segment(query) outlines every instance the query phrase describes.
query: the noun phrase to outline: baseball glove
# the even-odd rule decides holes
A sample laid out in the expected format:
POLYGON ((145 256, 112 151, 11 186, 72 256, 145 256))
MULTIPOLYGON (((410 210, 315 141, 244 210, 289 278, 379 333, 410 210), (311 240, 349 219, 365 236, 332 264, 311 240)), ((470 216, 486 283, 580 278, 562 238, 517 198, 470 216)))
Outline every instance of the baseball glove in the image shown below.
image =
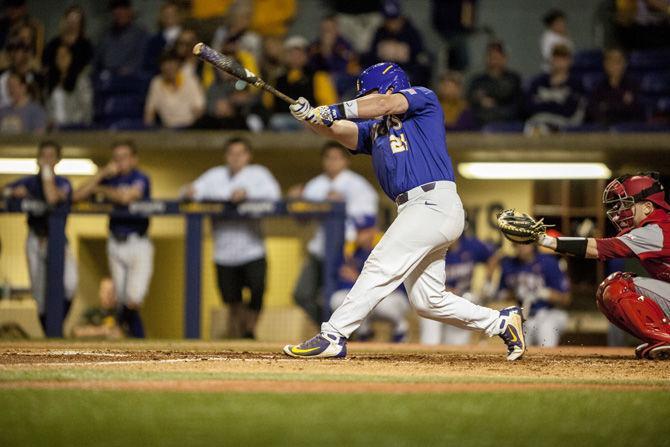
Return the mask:
POLYGON ((543 224, 543 219, 537 220, 527 214, 518 212, 513 209, 508 209, 501 212, 497 215, 497 226, 505 237, 512 242, 519 244, 530 244, 535 242, 546 233, 546 229, 551 226, 543 224))

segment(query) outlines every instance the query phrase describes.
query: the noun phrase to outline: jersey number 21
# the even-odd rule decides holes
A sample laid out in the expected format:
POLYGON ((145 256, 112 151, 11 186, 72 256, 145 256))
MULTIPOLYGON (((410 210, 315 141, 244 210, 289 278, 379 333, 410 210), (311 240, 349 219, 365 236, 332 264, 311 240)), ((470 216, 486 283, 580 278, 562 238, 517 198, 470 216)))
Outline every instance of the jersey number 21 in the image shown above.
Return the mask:
POLYGON ((406 151, 408 150, 408 145, 405 134, 403 133, 397 135, 390 135, 389 140, 391 149, 394 154, 406 151))

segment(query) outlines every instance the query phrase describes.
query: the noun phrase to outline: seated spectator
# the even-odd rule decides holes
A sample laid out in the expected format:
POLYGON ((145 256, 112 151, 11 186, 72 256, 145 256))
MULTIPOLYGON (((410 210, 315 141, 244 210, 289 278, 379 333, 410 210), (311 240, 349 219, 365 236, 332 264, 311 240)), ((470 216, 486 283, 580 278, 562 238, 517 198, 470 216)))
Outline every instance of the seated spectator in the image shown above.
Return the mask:
POLYGON ((253 4, 250 29, 263 37, 270 36, 277 36, 282 37, 286 36, 290 25, 295 17, 297 10, 297 0, 253 0, 253 4))
POLYGON ((257 61, 262 57, 262 40, 259 34, 250 29, 253 11, 252 2, 238 1, 233 4, 223 22, 215 31, 211 44, 212 47, 220 51, 230 42, 236 42, 236 46, 235 51, 246 53, 257 61))
POLYGON ((79 324, 74 327, 73 334, 75 338, 117 339, 123 338, 123 332, 119 326, 116 319, 116 312, 117 302, 115 289, 113 281, 110 277, 105 277, 100 281, 99 290, 99 301, 97 306, 88 309, 84 314, 79 324))
POLYGON ((172 49, 182 30, 182 20, 180 8, 176 0, 166 0, 161 6, 158 22, 158 32, 151 36, 148 41, 144 58, 144 68, 148 73, 155 74, 159 73, 160 57, 166 51, 172 49))
POLYGON ((189 76, 198 82, 200 82, 199 68, 201 66, 200 61, 193 53, 193 48, 198 42, 198 37, 196 31, 192 29, 183 29, 175 42, 174 48, 174 52, 180 60, 181 64, 180 71, 184 76, 189 76))
POLYGON ((360 71, 360 67, 357 56, 349 42, 340 34, 335 16, 330 15, 321 20, 319 37, 310 45, 309 49, 310 65, 313 70, 321 70, 329 72, 335 83, 340 96, 345 96, 345 93, 354 83, 355 78, 360 71))
POLYGON ((134 23, 134 11, 130 0, 110 0, 109 8, 112 14, 112 23, 109 29, 104 35, 96 52, 95 68, 97 73, 109 73, 113 75, 135 75, 141 72, 147 41, 147 34, 143 29, 134 23))
POLYGON ((376 31, 369 54, 365 56, 366 66, 385 61, 394 62, 401 66, 408 75, 413 84, 426 85, 429 81, 430 75, 429 58, 425 51, 421 35, 408 18, 401 14, 401 7, 398 0, 384 0, 382 9, 384 21, 381 27, 376 31))
POLYGON ((549 71, 553 48, 557 45, 564 45, 572 51, 574 47, 573 43, 568 34, 567 27, 567 19, 565 13, 558 9, 552 9, 543 16, 543 21, 545 28, 540 41, 540 47, 543 60, 543 71, 549 71))
POLYGON ((631 121, 640 121, 644 113, 640 100, 638 83, 626 75, 626 57, 622 50, 617 48, 612 48, 605 51, 603 63, 606 78, 599 83, 592 92, 588 101, 587 116, 589 121, 600 124, 608 125, 631 121))
POLYGON ((61 127, 71 125, 88 125, 92 122, 93 93, 87 69, 83 71, 79 67, 75 66, 73 54, 70 46, 62 45, 57 50, 54 68, 48 72, 47 83, 47 100, 46 105, 50 123, 56 127, 61 127))
POLYGON ((283 72, 284 40, 277 37, 271 36, 263 39, 260 73, 262 74, 262 78, 272 85, 274 85, 277 79, 283 72))
MULTIPOLYGON (((318 105, 331 104, 337 102, 338 98, 335 87, 329 74, 323 71, 315 71, 308 67, 307 40, 301 36, 293 36, 286 40, 284 46, 286 57, 284 73, 277 78, 275 87, 292 98, 305 97, 311 104, 318 105)), ((266 93, 263 98, 264 106, 275 114, 270 118, 270 127, 274 130, 297 130, 302 127, 290 114, 286 103, 278 100, 271 94, 266 93)))
POLYGON ((18 39, 12 39, 9 43, 6 49, 9 57, 9 68, 0 75, 0 107, 9 105, 11 101, 7 85, 8 79, 12 72, 21 75, 28 83, 34 99, 39 102, 41 99, 41 95, 44 84, 44 77, 34 67, 34 53, 32 48, 18 39))
POLYGON ((7 85, 11 104, 0 108, 0 133, 43 133, 46 128, 46 114, 42 106, 33 100, 29 91, 29 85, 25 77, 17 73, 11 73, 8 78, 7 85))
POLYGON ((484 125, 495 122, 514 121, 520 119, 520 100, 522 96, 521 79, 517 73, 507 69, 507 56, 502 42, 496 41, 487 44, 486 59, 486 72, 475 76, 470 83, 467 96, 479 125, 484 125))
MULTIPOLYGON (((41 57, 44 45, 44 26, 39 20, 29 15, 26 0, 6 0, 3 2, 4 12, 0 20, 0 47, 4 49, 13 38, 18 37, 27 45, 34 49, 36 56, 41 57)), ((4 50, 0 54, 0 68, 4 69, 8 68, 7 56, 4 50)))
POLYGON ((473 130, 476 127, 474 117, 467 101, 464 97, 463 88, 463 77, 460 73, 453 71, 449 71, 442 74, 438 85, 437 94, 444 114, 445 122, 445 129, 453 131, 473 130))
POLYGON ((65 12, 60 22, 60 31, 59 35, 50 40, 45 49, 42 62, 47 78, 51 70, 57 70, 57 53, 62 45, 69 47, 71 55, 71 69, 74 73, 79 74, 91 63, 93 56, 93 46, 90 40, 86 35, 85 22, 85 12, 81 6, 71 6, 65 12))
POLYGON ((162 56, 160 66, 161 73, 153 78, 151 82, 145 106, 144 119, 145 125, 152 126, 156 123, 156 116, 159 116, 163 127, 174 128, 183 128, 192 126, 202 113, 205 101, 203 92, 201 87, 192 76, 185 75, 180 69, 180 58, 171 51, 162 56))
POLYGON ((537 76, 532 82, 527 95, 527 105, 528 119, 526 123, 526 133, 533 133, 537 132, 544 133, 559 130, 567 126, 573 126, 580 125, 583 121, 585 110, 585 101, 582 95, 581 84, 570 72, 572 61, 571 53, 568 47, 562 45, 558 45, 553 48, 550 68, 550 72, 537 76))

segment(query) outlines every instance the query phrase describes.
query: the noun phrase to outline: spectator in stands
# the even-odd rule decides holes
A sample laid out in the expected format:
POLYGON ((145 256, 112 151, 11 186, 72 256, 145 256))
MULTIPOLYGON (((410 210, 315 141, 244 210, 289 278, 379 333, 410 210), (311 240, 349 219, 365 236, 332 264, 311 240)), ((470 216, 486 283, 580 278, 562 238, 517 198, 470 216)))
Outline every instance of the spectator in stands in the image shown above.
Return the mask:
POLYGON ((212 39, 211 46, 220 51, 234 42, 235 48, 226 50, 226 54, 243 52, 246 53, 246 58, 253 58, 256 66, 262 55, 262 40, 259 34, 251 30, 251 24, 253 11, 252 2, 238 1, 231 6, 228 14, 221 25, 217 28, 212 39))
POLYGON ((522 93, 520 76, 507 68, 507 56, 502 42, 494 41, 487 44, 486 59, 486 72, 475 76, 470 83, 467 96, 479 125, 484 125, 496 122, 514 121, 520 119, 520 108, 522 93))
POLYGON ((29 84, 29 88, 35 102, 40 102, 42 98, 42 92, 44 85, 44 78, 39 71, 36 70, 34 65, 33 48, 17 39, 13 39, 9 43, 6 49, 9 57, 9 68, 0 75, 0 107, 8 105, 11 103, 8 87, 8 80, 11 73, 15 73, 21 76, 29 84))
MULTIPOLYGON (((309 68, 307 50, 308 42, 303 36, 293 36, 286 40, 284 46, 286 59, 284 73, 277 78, 275 87, 289 96, 295 98, 304 97, 312 104, 322 105, 337 102, 337 93, 329 73, 322 71, 315 71, 309 68)), ((297 130, 301 128, 299 123, 288 113, 287 105, 267 92, 263 98, 264 106, 275 114, 270 118, 270 127, 274 130, 297 130)))
MULTIPOLYGON (((3 3, 4 12, 0 20, 0 48, 5 48, 11 39, 17 37, 32 49, 37 57, 41 57, 44 45, 44 26, 39 20, 29 15, 26 0, 5 0, 3 3)), ((0 54, 0 68, 4 69, 7 68, 7 61, 6 54, 0 54)))
POLYGON ((369 53, 363 57, 367 66, 384 61, 394 62, 401 66, 408 75, 412 83, 419 85, 427 85, 430 77, 429 57, 424 48, 422 37, 419 32, 408 18, 402 14, 399 0, 384 0, 382 10, 384 17, 384 22, 376 31, 369 53))
POLYGON ((158 74, 160 67, 160 58, 163 53, 173 48, 176 41, 182 30, 182 18, 180 8, 176 0, 165 0, 161 6, 159 14, 158 25, 158 32, 151 36, 148 41, 144 58, 144 70, 151 74, 158 74))
POLYGON ((469 37, 475 28, 476 4, 478 0, 459 0, 453 1, 432 0, 432 22, 435 30, 444 38, 447 45, 446 52, 446 65, 450 70, 463 71, 467 70, 470 62, 468 43, 469 37))
POLYGON ((544 73, 536 77, 530 85, 527 96, 527 111, 528 117, 525 131, 532 134, 536 132, 543 133, 556 131, 569 126, 578 126, 583 122, 586 102, 582 94, 581 84, 577 78, 571 75, 570 70, 572 62, 572 56, 569 48, 562 45, 555 45, 552 51, 551 65, 549 73, 544 73))
POLYGON ((543 20, 545 28, 540 40, 540 47, 543 60, 543 69, 548 72, 550 68, 553 48, 557 45, 563 45, 573 51, 574 45, 568 34, 567 25, 567 18, 564 12, 558 9, 552 9, 544 15, 543 20))
MULTIPOLYGON (((214 260, 217 274, 217 282, 223 301, 227 304, 229 321, 229 334, 231 338, 255 338, 256 325, 262 306, 265 290, 267 266, 264 237, 260 220, 256 219, 237 220, 213 218, 214 260), (245 287, 249 290, 251 298, 247 306, 242 299, 245 287)), ((193 200, 229 201, 236 203, 253 200, 278 201, 281 197, 281 191, 278 183, 270 171, 264 166, 252 164, 252 149, 249 141, 242 138, 234 138, 227 141, 224 146, 225 166, 217 166, 207 171, 192 183, 182 188, 182 197, 193 200)))
POLYGON ((289 28, 295 17, 297 10, 297 0, 252 0, 253 10, 251 20, 251 30, 257 33, 263 37, 272 36, 285 37, 289 28))
MULTIPOLYGON (((301 198, 306 200, 321 201, 329 200, 346 202, 347 221, 345 231, 345 240, 350 241, 355 240, 356 233, 353 221, 357 216, 366 215, 377 215, 379 198, 377 192, 367 180, 349 169, 349 153, 346 148, 336 141, 327 141, 321 149, 323 173, 312 179, 305 185, 296 185, 290 188, 288 194, 289 198, 301 198)), ((295 302, 304 309, 308 316, 316 323, 321 323, 323 314, 323 301, 321 293, 324 282, 323 275, 323 264, 325 256, 325 232, 323 227, 319 227, 315 235, 309 242, 307 248, 308 254, 293 293, 295 302)))
POLYGON ((540 254, 534 245, 524 245, 514 244, 515 256, 502 258, 500 262, 501 272, 498 294, 498 299, 508 299, 513 298, 523 310, 525 318, 526 344, 531 345, 549 347, 557 347, 562 334, 566 327, 568 320, 568 313, 562 309, 570 304, 569 281, 556 256, 548 254, 540 254))
POLYGON ((445 129, 453 131, 462 131, 475 129, 476 125, 474 116, 467 101, 464 96, 463 87, 463 75, 454 71, 447 71, 440 76, 437 93, 444 114, 445 122, 445 129))
POLYGON ((336 15, 337 22, 343 36, 355 37, 351 42, 355 51, 359 54, 364 54, 370 50, 373 37, 377 28, 381 25, 383 18, 379 8, 380 0, 332 0, 331 3, 336 15))
POLYGON ((284 68, 283 62, 284 56, 284 39, 273 36, 263 38, 262 51, 262 55, 260 59, 261 64, 260 69, 262 74, 262 78, 271 85, 276 85, 276 79, 283 74, 284 68))
POLYGON ((195 30, 190 28, 186 29, 183 29, 175 42, 174 49, 175 54, 179 57, 181 64, 180 72, 185 76, 190 77, 200 83, 201 81, 199 70, 201 66, 200 61, 193 53, 192 49, 198 41, 198 36, 195 30))
POLYGON ((345 96, 345 93, 354 83, 356 75, 360 72, 360 66, 358 62, 358 58, 350 43, 340 34, 335 16, 329 15, 322 19, 320 25, 320 32, 318 38, 310 45, 309 49, 310 65, 312 69, 325 71, 329 73, 335 82, 339 96, 345 96))
POLYGON ((10 73, 7 82, 7 86, 11 104, 0 108, 0 133, 12 134, 23 133, 43 133, 46 129, 47 120, 45 111, 43 107, 32 99, 32 95, 29 91, 29 85, 25 77, 17 73, 10 73))
POLYGON ((45 49, 42 63, 47 77, 50 77, 50 71, 54 70, 58 71, 57 62, 57 53, 62 45, 69 48, 71 55, 71 69, 75 76, 82 72, 91 62, 93 57, 93 46, 86 34, 85 10, 80 6, 75 5, 68 7, 60 21, 60 30, 59 34, 48 42, 45 49))
POLYGON ((130 0, 110 0, 109 7, 112 14, 112 25, 104 35, 96 52, 95 68, 97 73, 103 73, 107 72, 113 75, 136 75, 141 72, 147 41, 147 34, 142 28, 134 23, 134 11, 130 0))
POLYGON ((172 128, 184 128, 192 126, 204 111, 205 100, 202 88, 193 77, 185 74, 180 69, 180 59, 174 51, 169 51, 161 57, 160 69, 161 73, 153 78, 151 82, 145 106, 144 119, 145 126, 153 126, 156 122, 156 115, 160 118, 163 127, 172 128))
POLYGON ((605 126, 624 122, 642 121, 644 113, 639 94, 639 84, 626 74, 626 57, 623 51, 617 47, 605 50, 603 64, 606 76, 594 89, 589 98, 587 112, 588 120, 605 126))
MULTIPOLYGON (((107 251, 110 270, 117 296, 119 306, 117 320, 122 329, 131 336, 137 338, 144 338, 144 330, 140 313, 140 309, 147 293, 153 272, 154 247, 147 235, 150 220, 145 217, 110 217, 109 222, 110 235, 107 242, 107 251)), ((137 168, 139 160, 135 144, 129 140, 112 143, 112 159, 92 177, 77 189, 72 196, 74 201, 86 200, 91 197, 106 201, 120 207, 126 207, 137 201, 147 201, 151 199, 151 186, 149 177, 137 168)))
POLYGON ((93 94, 88 71, 81 71, 79 67, 74 64, 74 57, 71 47, 64 44, 57 49, 54 68, 49 71, 47 77, 47 99, 46 103, 49 120, 54 127, 72 126, 83 126, 88 125, 92 122, 93 94))
MULTIPOLYGON (((61 159, 62 151, 61 145, 54 141, 48 140, 40 143, 37 152, 37 162, 39 169, 37 174, 24 177, 6 186, 3 192, 5 197, 10 197, 18 199, 30 199, 43 202, 50 208, 68 208, 72 199, 72 186, 68 179, 54 173, 55 167, 61 159)), ((42 212, 29 212, 27 221, 28 227, 28 236, 26 242, 26 254, 32 294, 36 301, 41 324, 45 328, 46 316, 47 272, 47 258, 49 227, 49 214, 42 212)), ((63 304, 64 314, 67 314, 77 287, 78 279, 77 267, 69 246, 66 241, 65 252, 63 278, 65 297, 63 304)))

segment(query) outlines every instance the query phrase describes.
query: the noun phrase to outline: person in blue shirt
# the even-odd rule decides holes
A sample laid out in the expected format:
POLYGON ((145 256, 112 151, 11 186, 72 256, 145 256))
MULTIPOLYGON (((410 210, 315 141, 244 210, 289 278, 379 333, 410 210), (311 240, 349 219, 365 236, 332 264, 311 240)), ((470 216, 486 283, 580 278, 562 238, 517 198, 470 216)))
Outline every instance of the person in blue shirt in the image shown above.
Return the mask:
MULTIPOLYGON (((28 263, 32 295, 36 301, 41 325, 45 325, 47 257, 47 251, 49 231, 49 209, 62 208, 66 212, 69 208, 72 197, 72 186, 68 179, 54 173, 55 166, 61 160, 62 146, 56 141, 48 140, 40 143, 38 148, 37 161, 39 170, 37 174, 23 177, 11 183, 4 188, 5 197, 30 200, 41 202, 40 206, 36 204, 28 214, 27 222, 29 230, 26 242, 26 255, 28 263)), ((78 283, 78 275, 76 263, 68 245, 66 244, 63 277, 66 299, 64 303, 65 314, 67 314, 78 283)))
MULTIPOLYGON (((144 330, 139 311, 147 294, 153 271, 153 263, 154 247, 147 235, 149 224, 148 217, 110 217, 109 222, 110 235, 107 242, 107 248, 110 272, 117 292, 117 299, 120 306, 118 320, 121 327, 132 337, 144 338, 144 330)), ((149 177, 137 168, 139 160, 134 142, 129 140, 116 142, 112 146, 112 160, 87 182, 74 192, 74 201, 84 200, 92 196, 112 203, 120 207, 126 207, 136 201, 148 201, 151 197, 151 185, 149 177)))
POLYGON ((524 310, 527 315, 526 328, 527 344, 548 347, 558 346, 562 334, 567 324, 568 318, 567 312, 561 308, 570 304, 569 281, 567 276, 560 266, 558 258, 554 255, 539 253, 536 245, 522 245, 514 244, 515 256, 502 258, 500 262, 501 274, 498 296, 499 299, 514 298, 524 310))
MULTIPOLYGON (((464 235, 450 246, 445 258, 446 272, 446 285, 448 290, 473 302, 478 303, 480 298, 472 292, 472 282, 474 270, 477 264, 486 263, 493 258, 496 248, 483 242, 474 236, 464 235)), ((431 345, 443 344, 452 345, 466 345, 470 343, 472 332, 433 320, 422 318, 420 322, 420 340, 422 344, 431 345)))
POLYGON ((394 63, 382 62, 364 70, 357 81, 357 98, 343 103, 313 108, 305 98, 300 98, 290 108, 292 114, 320 135, 337 140, 356 154, 370 154, 377 179, 386 195, 398 205, 398 215, 371 253, 355 283, 343 303, 321 327, 321 333, 301 344, 284 346, 284 354, 295 357, 346 357, 346 340, 381 300, 404 283, 412 307, 420 316, 485 333, 490 336, 499 335, 508 347, 508 360, 516 360, 524 354, 525 348, 521 311, 517 306, 499 311, 477 305, 447 290, 444 259, 448 248, 462 234, 465 214, 456 187, 451 160, 447 150, 443 113, 435 93, 424 87, 412 87, 404 71, 394 63))

